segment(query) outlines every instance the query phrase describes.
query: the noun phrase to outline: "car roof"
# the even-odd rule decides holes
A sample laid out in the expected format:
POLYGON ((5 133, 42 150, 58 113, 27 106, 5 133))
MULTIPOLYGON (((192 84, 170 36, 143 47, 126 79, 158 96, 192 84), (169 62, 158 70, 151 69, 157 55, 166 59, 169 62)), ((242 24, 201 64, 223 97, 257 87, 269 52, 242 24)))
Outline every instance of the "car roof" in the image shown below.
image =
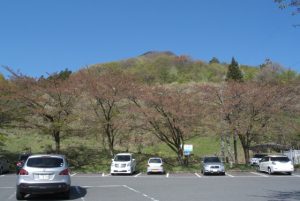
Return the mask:
POLYGON ((29 156, 29 158, 44 157, 54 157, 65 158, 65 156, 60 154, 36 154, 29 156))
POLYGON ((119 154, 115 154, 118 155, 134 155, 131 153, 117 153, 119 154))
POLYGON ((273 155, 267 155, 267 157, 289 157, 285 155, 276 154, 278 155, 274 154, 271 154, 273 155))
POLYGON ((147 160, 154 159, 158 159, 162 160, 162 158, 158 157, 152 157, 147 160))

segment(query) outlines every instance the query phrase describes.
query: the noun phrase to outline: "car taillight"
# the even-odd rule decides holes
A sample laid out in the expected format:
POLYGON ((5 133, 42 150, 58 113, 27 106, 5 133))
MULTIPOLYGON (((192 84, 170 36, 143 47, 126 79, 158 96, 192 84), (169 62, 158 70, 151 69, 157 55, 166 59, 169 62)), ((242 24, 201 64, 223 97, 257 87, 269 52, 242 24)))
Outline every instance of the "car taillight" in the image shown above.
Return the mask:
POLYGON ((25 169, 21 169, 19 172, 19 175, 28 175, 28 173, 25 169))
POLYGON ((69 169, 66 169, 62 171, 58 174, 61 175, 69 175, 69 169))
POLYGON ((22 167, 22 162, 17 162, 17 164, 16 165, 20 167, 21 165, 22 167))

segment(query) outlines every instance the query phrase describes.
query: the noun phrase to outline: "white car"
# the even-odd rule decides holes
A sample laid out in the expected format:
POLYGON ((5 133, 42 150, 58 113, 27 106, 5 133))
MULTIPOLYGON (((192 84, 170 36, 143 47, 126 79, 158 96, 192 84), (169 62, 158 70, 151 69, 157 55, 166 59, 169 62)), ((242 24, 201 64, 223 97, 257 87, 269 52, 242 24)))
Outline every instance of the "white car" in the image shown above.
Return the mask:
POLYGON ((164 173, 163 160, 161 158, 155 157, 156 158, 151 158, 148 160, 147 169, 147 174, 154 173, 159 173, 163 174, 164 173))
POLYGON ((250 165, 257 166, 262 158, 268 155, 266 154, 255 154, 252 158, 251 157, 249 161, 250 165))
POLYGON ((136 170, 136 162, 131 153, 120 153, 116 155, 115 156, 113 160, 112 158, 111 168, 111 172, 110 170, 111 175, 118 174, 133 174, 136 170))
POLYGON ((267 172, 269 174, 276 173, 274 172, 286 173, 290 175, 291 175, 294 170, 294 167, 291 161, 287 156, 281 155, 269 155, 264 157, 260 160, 260 162, 258 168, 259 171, 267 172))

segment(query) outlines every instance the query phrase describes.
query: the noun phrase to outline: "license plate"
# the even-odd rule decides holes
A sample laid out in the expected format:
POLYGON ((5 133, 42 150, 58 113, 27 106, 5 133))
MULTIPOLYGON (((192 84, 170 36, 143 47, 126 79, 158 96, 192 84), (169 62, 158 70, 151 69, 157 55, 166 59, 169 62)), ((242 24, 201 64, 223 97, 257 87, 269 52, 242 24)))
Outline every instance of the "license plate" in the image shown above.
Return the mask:
POLYGON ((41 174, 37 177, 41 180, 48 180, 49 179, 49 175, 41 175, 41 174))

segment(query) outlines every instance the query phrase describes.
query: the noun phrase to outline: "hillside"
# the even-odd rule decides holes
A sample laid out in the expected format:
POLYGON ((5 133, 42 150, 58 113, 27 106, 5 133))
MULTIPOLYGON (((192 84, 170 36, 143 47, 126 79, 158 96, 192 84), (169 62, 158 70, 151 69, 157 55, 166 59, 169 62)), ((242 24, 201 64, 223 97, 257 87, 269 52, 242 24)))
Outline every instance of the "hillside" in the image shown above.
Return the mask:
MULTIPOLYGON (((211 62, 207 62, 199 60, 195 60, 188 56, 184 55, 177 55, 169 51, 149 51, 139 56, 120 61, 118 61, 100 64, 95 64, 89 67, 91 68, 98 69, 113 68, 122 70, 133 74, 140 78, 143 82, 148 83, 171 83, 176 82, 180 83, 193 82, 219 82, 224 80, 227 70, 228 63, 221 63, 218 61, 211 60, 211 62)), ((252 66, 240 65, 241 69, 244 74, 244 79, 251 79, 259 72, 259 68, 252 66)))

